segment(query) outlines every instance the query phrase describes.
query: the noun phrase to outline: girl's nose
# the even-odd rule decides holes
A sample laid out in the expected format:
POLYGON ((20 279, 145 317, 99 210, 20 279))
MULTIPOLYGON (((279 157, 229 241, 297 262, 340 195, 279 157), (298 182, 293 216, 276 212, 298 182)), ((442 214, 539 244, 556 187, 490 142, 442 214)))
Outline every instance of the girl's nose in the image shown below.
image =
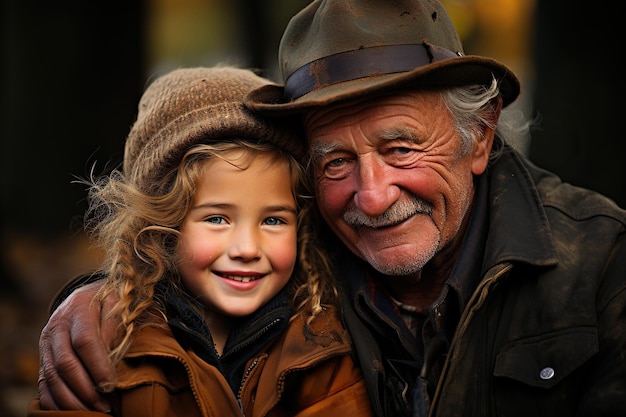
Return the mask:
POLYGON ((229 257, 233 259, 238 259, 246 261, 251 260, 258 259, 261 253, 260 248, 259 239, 256 233, 249 227, 239 227, 236 233, 233 234, 233 240, 231 243, 228 253, 229 257))

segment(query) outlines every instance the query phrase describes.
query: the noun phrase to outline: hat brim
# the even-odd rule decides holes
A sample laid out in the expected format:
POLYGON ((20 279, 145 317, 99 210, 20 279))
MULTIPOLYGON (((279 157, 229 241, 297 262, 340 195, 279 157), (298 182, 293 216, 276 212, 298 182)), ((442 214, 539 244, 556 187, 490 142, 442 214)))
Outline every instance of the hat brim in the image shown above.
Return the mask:
POLYGON ((485 57, 468 55, 439 61, 405 72, 371 76, 338 83, 314 89, 310 92, 292 101, 284 101, 284 86, 276 84, 270 84, 256 89, 249 93, 245 100, 246 106, 264 115, 273 116, 289 115, 342 101, 357 99, 383 92, 396 90, 402 88, 436 88, 453 87, 474 84, 481 84, 490 85, 494 76, 500 83, 500 91, 503 101, 503 106, 507 106, 519 96, 520 90, 520 83, 514 73, 498 61, 485 57))

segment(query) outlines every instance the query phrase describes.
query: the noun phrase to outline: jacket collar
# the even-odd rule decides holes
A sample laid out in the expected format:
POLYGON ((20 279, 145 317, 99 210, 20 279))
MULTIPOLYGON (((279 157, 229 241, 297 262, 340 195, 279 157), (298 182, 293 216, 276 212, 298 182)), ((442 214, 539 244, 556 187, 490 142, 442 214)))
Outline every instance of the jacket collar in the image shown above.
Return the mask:
MULTIPOLYGON (((307 317, 298 314, 293 317, 284 335, 268 346, 262 360, 263 372, 256 372, 256 377, 246 379, 243 391, 251 392, 252 388, 246 389, 252 385, 256 387, 256 396, 253 415, 267 415, 268 411, 278 402, 281 395, 289 388, 285 386, 287 376, 295 371, 311 369, 330 358, 346 355, 352 352, 352 347, 349 334, 343 326, 337 310, 329 306, 315 316, 311 322, 307 324, 307 317)), ((322 371, 321 375, 325 375, 326 371, 322 371)), ((315 383, 321 383, 318 379, 315 383)))
MULTIPOLYGON (((166 308, 168 329, 158 330, 163 333, 163 339, 151 339, 160 340, 158 344, 145 343, 146 338, 137 337, 128 353, 129 356, 154 355, 160 356, 187 357, 185 351, 191 350, 200 358, 220 371, 228 381, 234 391, 238 389, 247 361, 261 350, 266 344, 275 339, 284 332, 293 313, 288 293, 285 288, 265 305, 251 315, 233 321, 233 326, 222 356, 218 357, 213 345, 211 334, 204 320, 185 298, 168 284, 161 283, 157 288, 157 294, 166 308)), ((154 335, 153 330, 146 334, 154 335)))
POLYGON ((503 145, 499 159, 489 167, 489 228, 483 267, 483 273, 493 266, 502 262, 520 262, 536 266, 550 266, 559 263, 549 223, 538 192, 530 173, 522 156, 507 145, 503 145))

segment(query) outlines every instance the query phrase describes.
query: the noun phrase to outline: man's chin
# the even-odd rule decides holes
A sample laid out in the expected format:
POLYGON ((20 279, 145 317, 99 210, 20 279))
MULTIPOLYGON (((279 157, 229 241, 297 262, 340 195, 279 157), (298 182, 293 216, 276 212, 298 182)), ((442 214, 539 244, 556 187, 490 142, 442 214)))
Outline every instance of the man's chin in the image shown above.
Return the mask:
POLYGON ((374 251, 369 251, 360 256, 376 270, 383 275, 396 276, 407 276, 420 275, 421 271, 428 262, 433 258, 436 253, 436 246, 426 251, 410 251, 410 253, 392 253, 395 251, 389 249, 374 251))

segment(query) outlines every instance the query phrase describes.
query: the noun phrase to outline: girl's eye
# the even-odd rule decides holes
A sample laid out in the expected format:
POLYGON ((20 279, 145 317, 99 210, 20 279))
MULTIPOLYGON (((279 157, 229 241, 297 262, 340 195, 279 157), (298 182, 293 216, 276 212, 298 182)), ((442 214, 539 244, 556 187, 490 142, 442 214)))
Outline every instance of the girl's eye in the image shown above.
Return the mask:
POLYGON ((212 216, 205 219, 205 222, 217 225, 224 224, 225 220, 223 217, 219 216, 212 216))
POLYGON ((282 220, 276 217, 270 217, 264 220, 264 224, 271 225, 269 226, 274 226, 279 225, 284 223, 282 220))

